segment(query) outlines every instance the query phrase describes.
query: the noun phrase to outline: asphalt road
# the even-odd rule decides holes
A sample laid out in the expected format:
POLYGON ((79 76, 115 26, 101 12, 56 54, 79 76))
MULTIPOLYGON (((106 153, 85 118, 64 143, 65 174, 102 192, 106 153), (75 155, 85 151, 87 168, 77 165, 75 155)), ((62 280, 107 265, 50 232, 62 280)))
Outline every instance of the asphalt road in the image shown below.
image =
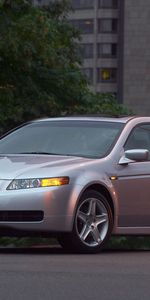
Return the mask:
POLYGON ((0 249, 0 300, 31 300, 69 300, 127 300, 150 300, 150 251, 104 251, 103 253, 95 255, 73 255, 65 253, 59 248, 36 249, 10 250, 12 249, 0 249))

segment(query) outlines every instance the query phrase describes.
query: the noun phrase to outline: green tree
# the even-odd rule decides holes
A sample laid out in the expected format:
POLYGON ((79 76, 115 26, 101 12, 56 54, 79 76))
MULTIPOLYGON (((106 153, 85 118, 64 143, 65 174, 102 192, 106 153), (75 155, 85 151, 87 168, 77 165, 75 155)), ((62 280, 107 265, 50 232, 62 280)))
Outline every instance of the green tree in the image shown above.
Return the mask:
POLYGON ((115 94, 105 93, 93 93, 88 90, 82 97, 82 99, 81 103, 74 106, 72 111, 72 107, 71 107, 67 110, 71 109, 70 114, 82 114, 87 115, 85 114, 94 115, 98 114, 102 116, 108 115, 106 116, 109 116, 118 117, 122 115, 128 115, 132 114, 132 111, 131 111, 126 107, 122 105, 117 103, 115 94))
POLYGON ((24 121, 44 116, 56 116, 61 114, 84 113, 94 113, 121 114, 125 112, 124 108, 118 106, 113 96, 109 95, 97 95, 90 92, 85 78, 81 73, 80 69, 81 63, 79 55, 78 42, 80 37, 79 32, 70 25, 67 19, 70 8, 69 0, 57 0, 50 2, 49 8, 43 7, 41 8, 32 6, 32 1, 28 0, 0 0, 0 133, 24 121))
POLYGON ((1 114, 0 119, 2 128, 6 123, 6 128, 18 123, 24 120, 28 120, 35 117, 50 115, 58 115, 62 111, 67 111, 68 107, 72 107, 81 101, 83 92, 86 90, 86 82, 80 71, 78 66, 80 62, 78 57, 77 44, 78 32, 70 26, 66 18, 70 4, 65 0, 60 2, 54 1, 49 7, 49 9, 34 7, 29 0, 1 0, 0 5, 0 102, 0 110, 1 114))

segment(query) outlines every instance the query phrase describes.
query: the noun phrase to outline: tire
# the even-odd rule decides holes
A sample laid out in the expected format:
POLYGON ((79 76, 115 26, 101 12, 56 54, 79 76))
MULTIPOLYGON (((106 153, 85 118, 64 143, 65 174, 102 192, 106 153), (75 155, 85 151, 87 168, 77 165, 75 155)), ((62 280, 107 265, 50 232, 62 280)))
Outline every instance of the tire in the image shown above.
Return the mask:
POLYGON ((97 253, 101 251, 110 237, 112 231, 113 225, 113 218, 111 209, 109 204, 107 200, 103 195, 96 191, 92 190, 87 190, 82 196, 78 204, 76 211, 74 222, 73 229, 71 233, 63 233, 58 236, 58 240, 62 247, 67 250, 80 253, 97 253))

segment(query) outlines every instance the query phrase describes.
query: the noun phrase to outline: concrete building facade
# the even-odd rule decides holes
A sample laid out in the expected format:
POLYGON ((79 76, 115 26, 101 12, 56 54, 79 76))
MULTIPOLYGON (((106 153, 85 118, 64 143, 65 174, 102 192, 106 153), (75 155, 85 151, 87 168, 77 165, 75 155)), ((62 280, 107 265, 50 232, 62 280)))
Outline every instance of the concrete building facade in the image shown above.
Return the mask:
POLYGON ((118 1, 109 1, 94 0, 95 1, 72 0, 72 4, 74 9, 74 13, 70 17, 74 26, 78 27, 81 31, 82 35, 81 45, 83 53, 83 70, 89 79, 89 83, 95 92, 103 92, 101 93, 110 92, 117 93, 117 80, 118 72, 117 74, 118 64, 118 31, 119 27, 118 20, 119 11, 118 6, 118 1), (112 2, 113 2, 113 8, 112 6, 112 2))
MULTIPOLYGON (((99 93, 115 93, 119 103, 122 103, 133 110, 134 113, 144 115, 150 115, 150 20, 150 0, 71 0, 74 11, 70 15, 69 19, 72 24, 81 30, 81 39, 80 46, 83 59, 83 64, 82 68, 87 77, 92 90, 99 93)), ((34 0, 35 4, 48 4, 51 0, 34 0)))
POLYGON ((123 64, 122 91, 122 100, 124 104, 128 106, 134 111, 138 114, 150 115, 150 0, 125 0, 123 9, 124 13, 123 44, 123 51, 122 60, 123 64))

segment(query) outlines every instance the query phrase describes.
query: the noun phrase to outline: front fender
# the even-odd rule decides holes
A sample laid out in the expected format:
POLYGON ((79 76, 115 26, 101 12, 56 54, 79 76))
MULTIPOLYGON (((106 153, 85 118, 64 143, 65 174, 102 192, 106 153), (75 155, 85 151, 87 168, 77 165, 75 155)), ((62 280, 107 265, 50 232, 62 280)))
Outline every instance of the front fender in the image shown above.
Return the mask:
POLYGON ((70 198, 69 205, 68 209, 70 210, 67 212, 73 216, 72 221, 71 227, 73 227, 74 220, 77 207, 81 197, 86 190, 92 188, 90 189, 97 187, 97 190, 100 191, 100 189, 106 189, 109 194, 113 204, 114 210, 114 229, 117 225, 118 215, 118 200, 116 192, 112 182, 108 175, 106 174, 101 175, 97 173, 91 172, 85 172, 83 175, 83 173, 79 176, 76 179, 74 187, 70 198))

